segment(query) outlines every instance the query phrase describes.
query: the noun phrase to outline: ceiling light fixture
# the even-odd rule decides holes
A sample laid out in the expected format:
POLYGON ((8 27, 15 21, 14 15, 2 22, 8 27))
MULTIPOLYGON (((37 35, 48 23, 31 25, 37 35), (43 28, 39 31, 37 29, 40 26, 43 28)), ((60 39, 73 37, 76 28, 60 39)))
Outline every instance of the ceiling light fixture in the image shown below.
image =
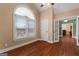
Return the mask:
POLYGON ((68 22, 68 20, 64 20, 64 22, 68 22))
POLYGON ((41 6, 39 7, 49 6, 49 5, 53 6, 55 4, 53 3, 41 3, 41 6))

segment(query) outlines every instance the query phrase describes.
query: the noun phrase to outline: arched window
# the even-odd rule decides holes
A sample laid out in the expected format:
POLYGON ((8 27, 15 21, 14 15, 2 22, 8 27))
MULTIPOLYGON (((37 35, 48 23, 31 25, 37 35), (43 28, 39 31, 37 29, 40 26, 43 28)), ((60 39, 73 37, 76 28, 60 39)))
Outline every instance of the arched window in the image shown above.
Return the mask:
POLYGON ((14 37, 15 41, 17 39, 27 38, 31 38, 35 37, 36 32, 35 19, 33 12, 28 8, 22 7, 18 7, 20 8, 16 8, 16 10, 14 12, 14 37))

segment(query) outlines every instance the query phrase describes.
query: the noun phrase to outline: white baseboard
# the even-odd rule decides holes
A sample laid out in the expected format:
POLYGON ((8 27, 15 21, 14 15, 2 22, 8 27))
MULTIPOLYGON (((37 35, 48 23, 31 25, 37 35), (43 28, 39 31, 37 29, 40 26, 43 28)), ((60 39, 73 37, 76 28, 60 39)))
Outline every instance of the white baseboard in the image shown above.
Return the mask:
POLYGON ((47 42, 53 44, 51 43, 55 43, 51 41, 47 41, 47 42))
POLYGON ((72 37, 76 39, 76 36, 74 36, 72 37))
POLYGON ((39 40, 41 39, 35 39, 37 40, 33 40, 26 43, 26 42, 18 45, 7 48, 0 50, 0 53, 2 53, 15 49, 23 46, 34 42, 39 40))
POLYGON ((53 41, 48 41, 41 39, 44 41, 48 42, 49 43, 53 43, 53 41))

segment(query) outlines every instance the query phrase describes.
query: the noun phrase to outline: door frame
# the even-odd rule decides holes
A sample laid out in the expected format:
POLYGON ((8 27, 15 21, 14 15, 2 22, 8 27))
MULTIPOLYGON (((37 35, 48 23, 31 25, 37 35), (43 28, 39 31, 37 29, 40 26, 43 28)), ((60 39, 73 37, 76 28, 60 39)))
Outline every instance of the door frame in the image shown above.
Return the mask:
MULTIPOLYGON (((66 24, 71 24, 72 28, 72 39, 74 37, 73 34, 73 23, 68 23, 66 24)), ((61 36, 63 36, 63 33, 61 28, 61 36)), ((61 26, 62 28, 62 25, 61 26)))
POLYGON ((79 16, 77 16, 76 23, 77 21, 76 26, 76 38, 77 46, 79 46, 78 39, 79 41, 78 36, 78 29, 79 25, 78 27, 78 22, 79 18, 78 20, 79 16))
POLYGON ((58 36, 58 40, 55 40, 55 21, 58 21, 58 35, 59 33, 59 20, 54 20, 54 43, 57 42, 59 42, 59 34, 58 36))
MULTIPOLYGON (((79 17, 79 16, 69 16, 71 17, 67 17, 63 18, 63 17, 58 19, 54 19, 54 40, 55 40, 55 20, 61 21, 59 20, 70 19, 68 20, 72 19, 70 20, 75 19, 77 20, 79 17)), ((77 23, 76 26, 76 38, 75 36, 76 40, 78 37, 77 38, 78 35, 77 30, 78 32, 77 27, 77 23)), ((52 41, 54 42, 56 41, 54 41, 52 41)), ((59 38, 58 37, 58 39, 59 39, 59 38)), ((79 40, 77 40, 77 41, 78 41, 79 40)), ((77 42, 77 44, 78 44, 78 43, 77 42)))

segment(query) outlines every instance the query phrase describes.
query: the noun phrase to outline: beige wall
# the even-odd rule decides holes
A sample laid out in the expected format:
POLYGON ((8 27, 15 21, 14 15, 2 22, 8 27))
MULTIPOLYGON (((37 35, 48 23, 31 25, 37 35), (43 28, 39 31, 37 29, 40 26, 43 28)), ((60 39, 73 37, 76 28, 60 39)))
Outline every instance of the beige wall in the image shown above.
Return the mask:
POLYGON ((39 25, 39 21, 40 17, 39 19, 39 13, 33 4, 0 4, 0 49, 6 48, 12 46, 17 45, 22 43, 27 42, 31 40, 34 40, 32 39, 26 39, 28 40, 24 39, 23 41, 15 42, 13 39, 13 24, 12 26, 13 22, 13 12, 16 7, 20 5, 20 6, 23 5, 30 8, 33 12, 35 16, 37 24, 36 22, 37 36, 38 39, 40 36, 39 25), (6 44, 9 46, 5 47, 5 45, 6 44))
POLYGON ((52 42, 52 35, 53 31, 52 33, 53 29, 52 26, 53 28, 53 23, 52 25, 53 21, 53 8, 51 7, 49 8, 48 8, 40 13, 40 20, 48 20, 48 37, 49 37, 48 41, 51 42, 52 42))
POLYGON ((59 19, 72 16, 79 16, 79 8, 72 10, 61 13, 56 14, 58 13, 54 14, 54 19, 58 19, 61 18, 59 19))
POLYGON ((17 42, 16 43, 13 39, 13 24, 12 26, 13 22, 13 12, 16 7, 20 5, 20 6, 23 5, 30 8, 33 12, 36 18, 36 23, 37 21, 36 25, 37 33, 37 38, 40 38, 40 20, 47 19, 48 21, 48 29, 49 39, 47 39, 51 42, 52 42, 53 32, 52 33, 53 29, 53 18, 56 19, 63 18, 71 16, 78 16, 79 14, 79 9, 76 9, 62 13, 54 14, 53 16, 53 8, 49 8, 43 11, 39 14, 38 10, 37 10, 33 4, 0 4, 0 28, 1 26, 0 31, 0 49, 6 48, 11 46, 17 45, 22 43, 27 42, 31 40, 34 40, 32 39, 31 39, 27 40, 29 39, 21 41, 17 42), (6 47, 5 46, 6 43, 9 45, 6 47))

